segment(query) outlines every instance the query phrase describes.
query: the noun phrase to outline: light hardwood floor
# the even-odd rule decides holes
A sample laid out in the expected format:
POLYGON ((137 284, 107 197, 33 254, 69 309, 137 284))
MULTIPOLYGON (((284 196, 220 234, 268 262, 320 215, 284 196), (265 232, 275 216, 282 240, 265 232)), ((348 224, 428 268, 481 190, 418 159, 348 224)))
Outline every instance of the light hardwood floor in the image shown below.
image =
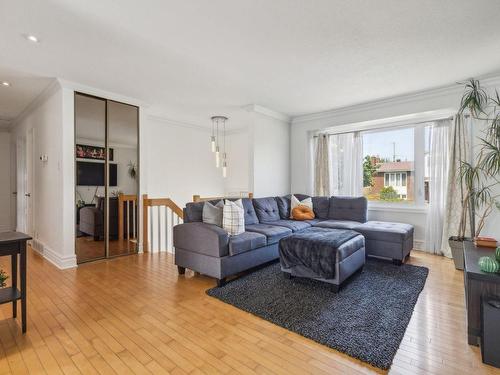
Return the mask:
MULTIPOLYGON (((178 276, 169 254, 142 254, 85 264, 75 269, 60 271, 30 250, 28 269, 28 333, 23 337, 18 323, 11 319, 11 305, 0 306, 0 374, 40 373, 57 374, 131 373, 216 374, 335 374, 383 372, 318 344, 205 295, 204 291, 214 285, 214 280, 188 272, 186 276, 178 276)), ((467 346, 462 273, 454 270, 451 260, 413 251, 410 263, 430 267, 430 273, 390 372, 403 374, 499 374, 500 370, 482 364, 478 348, 467 346)), ((0 258, 0 265, 6 268, 7 258, 0 258)))

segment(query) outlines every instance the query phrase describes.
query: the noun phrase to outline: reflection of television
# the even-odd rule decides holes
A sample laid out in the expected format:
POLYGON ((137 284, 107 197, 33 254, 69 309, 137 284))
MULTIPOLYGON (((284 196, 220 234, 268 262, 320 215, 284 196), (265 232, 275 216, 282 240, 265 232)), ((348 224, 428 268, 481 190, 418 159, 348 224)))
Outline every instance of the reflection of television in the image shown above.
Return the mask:
MULTIPOLYGON (((103 163, 77 161, 77 186, 104 186, 104 178, 105 164, 103 163)), ((109 186, 117 186, 117 164, 109 164, 109 186)))

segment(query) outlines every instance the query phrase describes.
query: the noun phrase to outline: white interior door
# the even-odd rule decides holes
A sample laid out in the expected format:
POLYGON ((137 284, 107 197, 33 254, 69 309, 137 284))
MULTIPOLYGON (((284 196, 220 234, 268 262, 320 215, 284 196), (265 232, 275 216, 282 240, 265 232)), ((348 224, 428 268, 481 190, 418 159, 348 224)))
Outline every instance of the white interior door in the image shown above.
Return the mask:
POLYGON ((11 168, 10 133, 0 131, 0 175, 4 177, 0 181, 0 232, 11 230, 12 221, 11 216, 12 215, 11 208, 11 188, 10 184, 11 168))
POLYGON ((34 169, 34 154, 33 150, 34 140, 34 129, 32 128, 28 130, 26 138, 26 173, 25 177, 26 185, 26 191, 25 195, 26 199, 26 233, 32 236, 34 235, 34 169))
POLYGON ((16 230, 22 232, 26 232, 26 196, 25 198, 26 190, 26 137, 21 136, 16 139, 16 153, 17 175, 16 177, 17 181, 17 221, 16 230))
POLYGON ((33 194, 34 188, 34 164, 33 160, 34 154, 33 150, 34 140, 34 129, 29 129, 25 136, 19 137, 16 141, 17 187, 17 230, 33 236, 34 232, 34 198, 33 194))

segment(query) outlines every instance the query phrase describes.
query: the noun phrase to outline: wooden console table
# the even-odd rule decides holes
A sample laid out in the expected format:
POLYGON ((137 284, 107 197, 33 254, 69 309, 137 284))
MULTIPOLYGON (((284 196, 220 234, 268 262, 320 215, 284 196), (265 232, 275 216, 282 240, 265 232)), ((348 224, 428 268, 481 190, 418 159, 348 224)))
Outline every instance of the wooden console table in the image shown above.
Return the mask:
POLYGON ((11 256, 11 280, 12 286, 10 287, 0 289, 0 304, 8 303, 12 302, 13 313, 13 317, 17 318, 17 301, 21 299, 22 332, 26 333, 26 274, 27 270, 26 259, 26 242, 32 238, 25 234, 18 232, 2 232, 0 235, 0 256, 11 256), (19 267, 20 269, 20 291, 17 287, 18 276, 18 254, 20 257, 19 267))
POLYGON ((495 297, 500 298, 500 274, 491 273, 487 273, 480 270, 478 263, 479 257, 486 256, 494 257, 495 250, 491 248, 481 247, 476 247, 472 241, 466 241, 464 244, 464 276, 465 292, 467 312, 468 340, 469 345, 479 346, 481 337, 481 305, 483 297, 495 297))

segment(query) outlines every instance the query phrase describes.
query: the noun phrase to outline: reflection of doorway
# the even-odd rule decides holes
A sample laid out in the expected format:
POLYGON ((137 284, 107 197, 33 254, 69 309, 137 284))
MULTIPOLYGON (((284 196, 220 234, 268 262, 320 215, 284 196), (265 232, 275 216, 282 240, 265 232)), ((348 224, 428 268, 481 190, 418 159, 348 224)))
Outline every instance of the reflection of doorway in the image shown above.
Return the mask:
POLYGON ((2 177, 0 181, 0 232, 12 230, 12 221, 15 210, 12 210, 11 203, 12 195, 11 184, 10 180, 11 172, 15 171, 15 168, 12 168, 11 163, 13 156, 11 152, 10 137, 10 133, 0 129, 0 173, 2 177))
POLYGON ((78 263, 110 257, 137 253, 137 242, 138 225, 137 220, 138 208, 136 204, 138 193, 138 107, 84 94, 75 93, 75 163, 76 231, 75 248, 78 263))
POLYGON ((34 165, 33 160, 34 154, 33 150, 34 142, 34 128, 28 130, 25 136, 18 137, 16 141, 16 160, 17 172, 16 176, 17 182, 17 230, 33 236, 34 232, 34 209, 33 205, 34 185, 34 165))

